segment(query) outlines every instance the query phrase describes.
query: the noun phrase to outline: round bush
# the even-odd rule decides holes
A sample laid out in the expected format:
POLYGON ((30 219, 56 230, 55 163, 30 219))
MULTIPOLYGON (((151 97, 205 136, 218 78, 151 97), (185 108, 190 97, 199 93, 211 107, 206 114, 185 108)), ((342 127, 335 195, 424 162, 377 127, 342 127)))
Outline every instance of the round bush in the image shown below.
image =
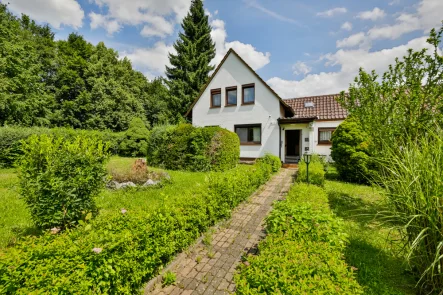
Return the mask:
POLYGON ((362 128, 357 121, 351 118, 349 118, 342 123, 341 123, 332 135, 332 143, 331 154, 340 177, 342 180, 357 183, 367 183, 371 177, 373 166, 370 159, 370 137, 362 128))
POLYGON ((120 154, 124 156, 129 156, 133 157, 140 156, 146 156, 149 136, 149 131, 142 119, 138 118, 133 118, 130 123, 128 130, 124 134, 122 141, 120 145, 120 154))
POLYGON ((195 127, 189 124, 181 124, 173 126, 160 126, 152 129, 148 146, 147 160, 149 165, 161 167, 168 169, 179 170, 204 171, 224 171, 235 167, 238 163, 240 151, 240 145, 238 137, 236 134, 220 127, 195 127))

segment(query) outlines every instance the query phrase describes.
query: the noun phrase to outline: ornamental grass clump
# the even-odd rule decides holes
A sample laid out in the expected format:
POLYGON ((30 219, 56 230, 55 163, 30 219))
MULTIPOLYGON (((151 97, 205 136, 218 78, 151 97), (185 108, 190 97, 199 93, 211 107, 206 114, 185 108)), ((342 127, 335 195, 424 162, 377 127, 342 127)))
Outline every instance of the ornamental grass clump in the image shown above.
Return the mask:
POLYGON ((443 161, 443 131, 439 129, 414 140, 406 139, 401 146, 384 145, 384 157, 378 160, 383 168, 379 174, 377 180, 385 189, 390 207, 389 212, 383 212, 386 219, 399 227, 404 234, 404 238, 408 251, 408 257, 412 267, 418 272, 421 289, 427 293, 435 291, 440 295, 443 288, 443 161))
POLYGON ((92 216, 95 212, 96 208, 94 200, 104 186, 107 173, 105 168, 105 164, 109 156, 108 151, 108 146, 99 141, 89 138, 79 136, 72 140, 61 137, 56 137, 44 134, 40 136, 32 136, 22 144, 23 155, 20 162, 20 192, 30 210, 33 221, 39 228, 46 229, 57 227, 66 228, 73 227, 88 216, 92 216))

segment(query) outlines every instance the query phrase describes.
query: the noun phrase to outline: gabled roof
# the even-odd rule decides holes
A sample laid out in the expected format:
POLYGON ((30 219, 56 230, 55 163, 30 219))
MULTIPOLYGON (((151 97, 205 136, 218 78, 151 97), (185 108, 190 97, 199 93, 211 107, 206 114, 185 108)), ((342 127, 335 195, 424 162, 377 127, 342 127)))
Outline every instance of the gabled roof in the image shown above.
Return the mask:
POLYGON ((208 81, 202 88, 199 94, 190 107, 184 117, 188 117, 190 113, 191 113, 194 106, 200 98, 209 85, 231 53, 237 56, 242 63, 269 89, 276 97, 280 102, 281 104, 288 113, 294 115, 294 111, 265 81, 246 63, 232 48, 230 48, 211 76, 208 81))
POLYGON ((324 95, 318 96, 304 97, 289 99, 285 99, 285 101, 293 110, 296 115, 290 119, 312 118, 316 118, 318 120, 341 120, 346 118, 348 114, 347 110, 342 107, 338 102, 337 99, 341 94, 333 94, 331 95, 324 95), (315 105, 312 107, 306 107, 304 103, 308 103, 311 102, 315 105))

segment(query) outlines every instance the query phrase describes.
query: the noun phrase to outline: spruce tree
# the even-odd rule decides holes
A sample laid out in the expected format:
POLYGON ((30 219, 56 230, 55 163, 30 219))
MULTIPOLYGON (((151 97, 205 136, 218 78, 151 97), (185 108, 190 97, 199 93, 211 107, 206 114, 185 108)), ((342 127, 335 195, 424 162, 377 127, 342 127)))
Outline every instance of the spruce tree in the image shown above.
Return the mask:
POLYGON ((167 83, 170 89, 171 98, 170 103, 170 108, 175 110, 182 115, 184 115, 208 79, 209 72, 215 68, 209 64, 215 56, 215 45, 210 36, 211 28, 208 21, 208 17, 204 11, 202 0, 193 0, 189 11, 182 23, 183 32, 179 32, 179 38, 174 45, 177 54, 169 54, 169 59, 172 66, 166 67, 167 83))

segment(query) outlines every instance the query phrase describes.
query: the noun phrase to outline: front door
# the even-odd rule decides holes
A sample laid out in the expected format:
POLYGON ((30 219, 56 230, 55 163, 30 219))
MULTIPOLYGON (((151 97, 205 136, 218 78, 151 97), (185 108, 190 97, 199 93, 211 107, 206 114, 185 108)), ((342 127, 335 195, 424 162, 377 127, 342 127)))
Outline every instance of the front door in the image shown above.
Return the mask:
POLYGON ((300 157, 300 130, 286 130, 285 136, 286 140, 286 156, 289 157, 300 157))

